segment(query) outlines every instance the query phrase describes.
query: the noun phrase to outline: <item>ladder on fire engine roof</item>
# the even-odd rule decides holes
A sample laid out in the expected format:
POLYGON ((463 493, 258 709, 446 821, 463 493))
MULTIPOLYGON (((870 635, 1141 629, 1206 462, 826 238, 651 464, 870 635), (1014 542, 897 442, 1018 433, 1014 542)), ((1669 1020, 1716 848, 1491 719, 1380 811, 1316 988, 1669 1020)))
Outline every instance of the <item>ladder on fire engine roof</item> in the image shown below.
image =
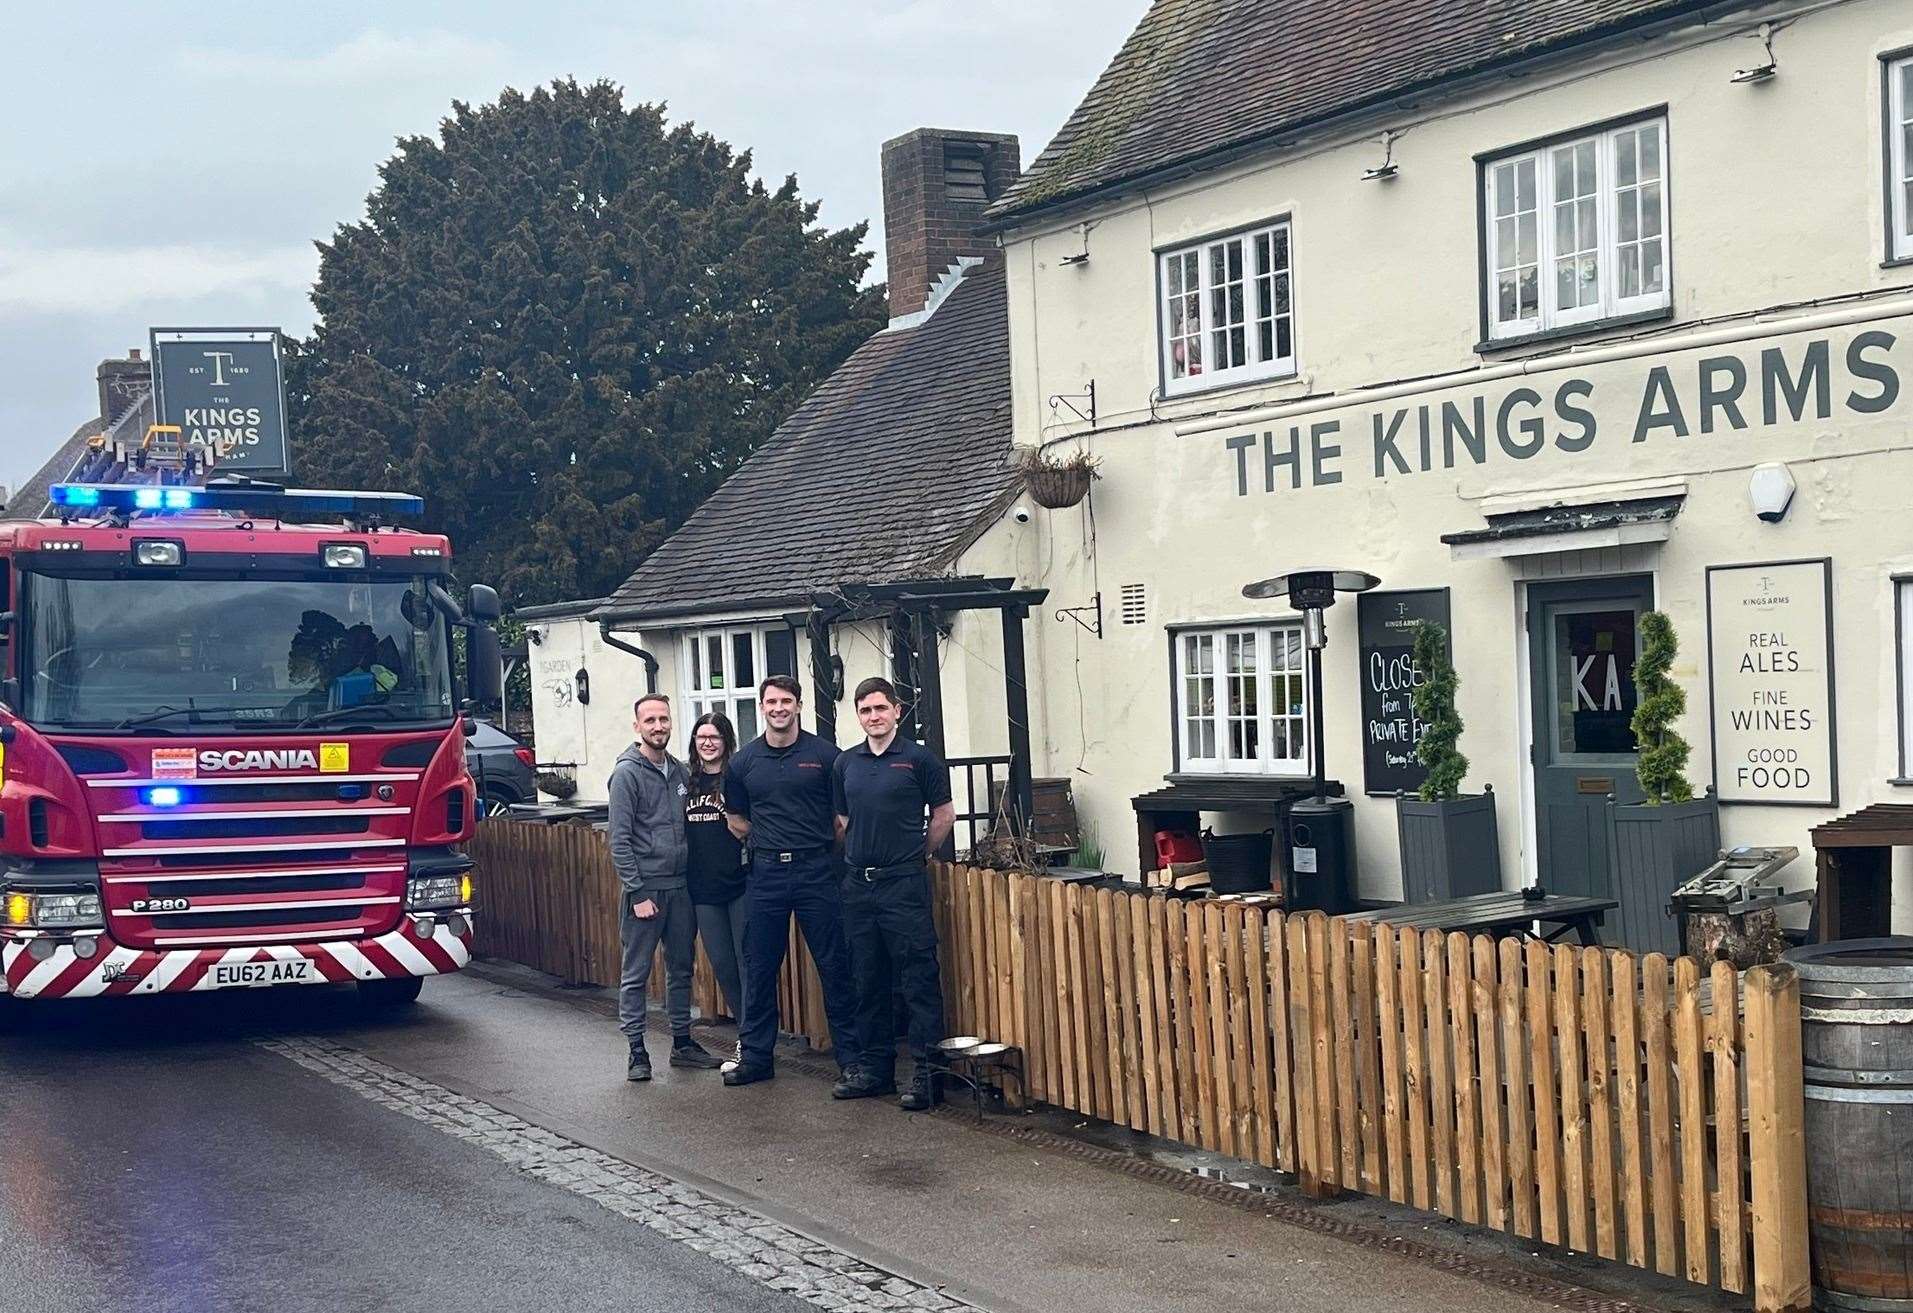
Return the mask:
MULTIPOLYGON (((53 483, 148 485, 187 484, 202 482, 214 468, 205 448, 185 446, 181 441, 179 426, 155 424, 152 394, 148 392, 102 432, 89 438, 68 471, 53 483)), ((50 499, 40 512, 42 519, 58 514, 50 499)))

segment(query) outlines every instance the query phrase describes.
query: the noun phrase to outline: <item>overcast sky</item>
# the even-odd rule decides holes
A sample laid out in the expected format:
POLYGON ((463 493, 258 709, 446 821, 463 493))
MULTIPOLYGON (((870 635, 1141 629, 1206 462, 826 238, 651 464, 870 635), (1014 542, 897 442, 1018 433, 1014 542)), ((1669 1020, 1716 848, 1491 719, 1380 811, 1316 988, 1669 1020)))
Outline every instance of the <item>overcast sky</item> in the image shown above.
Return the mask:
POLYGON ((275 324, 298 336, 310 330, 316 240, 357 218, 398 136, 433 131, 452 100, 490 102, 505 85, 524 89, 560 76, 620 83, 629 102, 665 100, 674 121, 688 119, 754 155, 758 173, 773 183, 792 171, 831 227, 872 219, 873 277, 882 278, 878 152, 882 140, 922 125, 1018 133, 1026 163, 1053 133, 1146 7, 1145 0, 658 0, 598 4, 576 0, 283 4, 200 2, 190 7, 110 3, 23 6, 10 13, 5 71, 11 120, 0 142, 0 480, 15 486, 98 407, 92 373, 100 360, 145 345, 151 324, 275 324))

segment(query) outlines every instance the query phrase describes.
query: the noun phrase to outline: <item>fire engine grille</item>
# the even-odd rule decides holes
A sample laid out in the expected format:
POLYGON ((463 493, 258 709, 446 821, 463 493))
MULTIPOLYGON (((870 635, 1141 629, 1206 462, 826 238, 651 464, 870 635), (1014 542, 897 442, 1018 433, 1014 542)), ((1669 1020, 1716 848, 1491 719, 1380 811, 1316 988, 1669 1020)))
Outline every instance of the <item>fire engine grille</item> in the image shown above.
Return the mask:
POLYGON ((347 786, 326 782, 236 785, 207 784, 194 781, 190 786, 191 801, 196 804, 245 804, 279 802, 339 802, 342 788, 351 787, 359 790, 359 797, 369 794, 376 785, 363 783, 347 786))
POLYGON ((282 837, 365 833, 370 827, 369 818, 348 815, 332 817, 291 817, 280 819, 268 815, 241 819, 197 820, 188 817, 142 822, 141 837, 151 840, 183 840, 229 838, 282 837))
POLYGON ((204 881, 177 879, 153 886, 153 896, 186 898, 269 893, 274 894, 296 892, 334 892, 347 893, 365 888, 365 875, 328 874, 310 875, 287 874, 233 879, 211 879, 204 881))
MULTIPOLYGON (((261 864, 262 856, 271 856, 257 851, 232 853, 199 853, 169 854, 158 857, 157 862, 163 868, 183 868, 204 869, 235 866, 255 867, 261 864)), ((352 862, 361 855, 349 846, 334 849, 314 850, 301 850, 295 855, 299 863, 331 866, 352 862)), ((389 858, 390 854, 378 854, 389 858)))
POLYGON ((276 909, 269 906, 227 912, 189 913, 164 917, 166 931, 234 929, 265 930, 283 926, 321 924, 357 921, 365 909, 358 905, 343 905, 333 907, 276 909))

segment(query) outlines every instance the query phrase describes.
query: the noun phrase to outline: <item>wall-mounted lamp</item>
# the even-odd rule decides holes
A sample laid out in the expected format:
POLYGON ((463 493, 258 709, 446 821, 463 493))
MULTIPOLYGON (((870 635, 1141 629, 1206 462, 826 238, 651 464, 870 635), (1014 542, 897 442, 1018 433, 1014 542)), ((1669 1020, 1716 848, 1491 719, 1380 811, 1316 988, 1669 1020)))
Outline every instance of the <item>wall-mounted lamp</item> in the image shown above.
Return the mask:
POLYGON ((1766 463, 1755 467, 1749 479, 1749 499, 1756 516, 1765 523, 1777 524, 1786 517, 1796 490, 1796 482, 1788 466, 1780 463, 1766 463))
POLYGON ((1762 23, 1758 31, 1765 54, 1765 62, 1749 68, 1736 70, 1729 80, 1735 84, 1757 84, 1769 81, 1777 75, 1777 65, 1773 52, 1772 40, 1775 31, 1771 23, 1762 23))
POLYGON ((1399 174, 1399 166, 1392 161, 1392 147, 1394 142, 1401 134, 1392 130, 1384 132, 1381 139, 1385 152, 1384 162, 1365 171, 1362 176, 1364 181, 1385 181, 1394 179, 1399 174))

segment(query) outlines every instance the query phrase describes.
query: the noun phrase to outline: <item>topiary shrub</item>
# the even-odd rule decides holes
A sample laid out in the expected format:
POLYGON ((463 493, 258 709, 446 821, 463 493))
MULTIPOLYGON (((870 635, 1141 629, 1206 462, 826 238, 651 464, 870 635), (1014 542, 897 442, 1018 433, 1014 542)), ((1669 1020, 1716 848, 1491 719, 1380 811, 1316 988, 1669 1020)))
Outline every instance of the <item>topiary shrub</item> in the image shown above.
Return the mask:
POLYGON ((1641 617, 1639 628, 1641 646, 1633 674, 1638 704, 1631 723, 1637 742, 1637 778, 1648 806, 1690 801, 1695 794, 1685 772, 1692 748, 1674 728, 1686 707, 1685 692, 1668 674, 1679 649, 1672 623, 1664 613, 1652 610, 1641 617))
POLYGON ((1456 745, 1464 727, 1455 704, 1459 680, 1450 657, 1446 630, 1440 625, 1419 621, 1414 627, 1413 660, 1422 680, 1411 693, 1411 703, 1423 730, 1415 749, 1416 759, 1428 772, 1417 794, 1425 802, 1455 800, 1470 764, 1456 745))

